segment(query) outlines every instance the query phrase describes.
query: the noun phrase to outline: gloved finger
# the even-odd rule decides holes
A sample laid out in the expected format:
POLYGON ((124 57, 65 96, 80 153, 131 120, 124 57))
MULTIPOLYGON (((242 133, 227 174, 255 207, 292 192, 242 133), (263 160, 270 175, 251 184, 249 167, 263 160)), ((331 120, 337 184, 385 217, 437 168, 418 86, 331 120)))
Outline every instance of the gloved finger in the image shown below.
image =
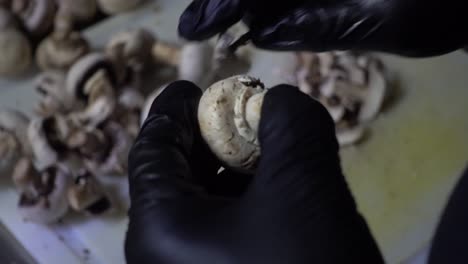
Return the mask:
POLYGON ((364 40, 382 25, 382 16, 375 10, 369 10, 357 5, 348 5, 341 3, 324 5, 320 4, 306 4, 294 9, 282 16, 278 16, 273 18, 259 17, 253 19, 249 24, 252 36, 252 42, 257 46, 261 48, 273 50, 311 50, 316 52, 340 49, 352 49, 357 48, 362 49, 364 40))
MULTIPOLYGON (((189 165, 191 176, 190 180, 196 183, 202 178, 211 175, 215 175, 221 165, 208 148, 201 136, 197 116, 198 103, 202 93, 200 88, 190 82, 184 81, 178 81, 171 84, 154 100, 146 122, 143 127, 144 129, 148 124, 151 125, 151 120, 164 116, 169 118, 179 129, 179 133, 172 136, 184 135, 185 142, 180 142, 184 147, 184 153, 189 165)), ((145 131, 151 136, 151 131, 142 129, 138 141, 145 131)), ((159 129, 155 126, 154 130, 159 129)), ((153 131, 156 133, 160 131, 153 131)))
POLYGON ((224 31, 240 20, 243 16, 245 11, 243 1, 241 0, 194 0, 183 13, 180 18, 178 29, 180 35, 187 40, 198 41, 204 40, 224 31))
POLYGON ((256 175, 249 191, 270 193, 276 196, 287 196, 291 199, 297 200, 293 197, 302 197, 305 202, 308 195, 314 195, 314 204, 327 205, 322 199, 327 200, 332 195, 333 199, 340 197, 343 193, 349 195, 347 202, 353 201, 345 185, 344 177, 342 176, 338 153, 339 149, 335 134, 335 129, 333 121, 326 109, 318 102, 301 92, 295 87, 287 85, 280 85, 269 90, 265 96, 262 108, 262 115, 259 127, 259 139, 262 153, 256 175), (319 194, 326 194, 322 198, 319 194))
POLYGON ((281 85, 269 90, 264 98, 258 134, 261 148, 261 155, 257 172, 247 191, 242 197, 248 213, 256 214, 260 211, 267 211, 276 223, 286 223, 297 228, 287 229, 289 234, 318 250, 314 254, 316 259, 332 263, 343 263, 347 259, 354 259, 364 263, 383 263, 379 250, 364 220, 357 210, 356 205, 341 170, 338 151, 339 150, 332 118, 321 104, 299 91, 296 87, 281 85), (335 252, 340 251, 337 255, 330 256, 330 252, 335 252))
POLYGON ((317 52, 333 50, 368 50, 386 52, 413 57, 423 57, 439 55, 461 48, 466 42, 466 20, 462 21, 458 18, 463 17, 464 8, 456 5, 464 4, 463 0, 449 5, 440 5, 440 1, 426 1, 424 5, 427 10, 437 10, 435 18, 433 12, 424 12, 416 1, 404 1, 372 2, 361 0, 348 0, 325 3, 310 1, 280 16, 251 16, 252 20, 249 23, 253 43, 260 48, 275 50, 308 50, 317 52))

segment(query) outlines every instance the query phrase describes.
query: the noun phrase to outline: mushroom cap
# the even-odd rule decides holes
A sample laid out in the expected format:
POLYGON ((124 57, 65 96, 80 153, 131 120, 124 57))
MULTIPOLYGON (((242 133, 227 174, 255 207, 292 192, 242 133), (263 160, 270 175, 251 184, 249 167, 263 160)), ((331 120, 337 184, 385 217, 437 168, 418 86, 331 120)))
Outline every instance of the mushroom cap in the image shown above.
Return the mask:
POLYGON ((260 153, 260 146, 257 138, 258 124, 265 91, 264 86, 259 80, 248 76, 236 76, 220 81, 214 84, 207 89, 200 100, 198 111, 198 117, 202 136, 205 140, 210 148, 217 157, 228 166, 234 169, 247 172, 251 172, 255 169, 260 153))
POLYGON ((70 187, 67 192, 67 197, 71 208, 78 212, 86 212, 95 215, 101 214, 107 211, 111 208, 111 203, 105 192, 103 188, 100 184, 90 172, 85 170, 82 174, 75 178, 74 183, 70 187))
POLYGON ((72 66, 77 60, 89 52, 89 43, 83 38, 79 32, 74 31, 69 33, 65 39, 58 39, 53 34, 42 40, 37 49, 36 54, 36 60, 37 64, 41 70, 65 70, 72 66))
POLYGON ((120 32, 115 35, 113 35, 106 47, 106 51, 110 56, 115 58, 118 63, 126 64, 134 70, 141 71, 144 66, 151 58, 152 48, 156 40, 152 33, 142 28, 120 32))
POLYGON ((178 70, 179 74, 178 79, 190 81, 194 83, 200 87, 207 87, 211 83, 213 79, 212 66, 213 54, 214 50, 212 46, 207 42, 201 42, 197 43, 189 43, 183 46, 180 57, 180 61, 178 66, 178 70))
POLYGON ((125 12, 133 9, 141 3, 144 1, 142 0, 97 0, 99 6, 104 13, 111 15, 125 12))
POLYGON ((32 58, 32 50, 31 45, 29 41, 23 33, 18 30, 14 28, 7 28, 0 31, 0 75, 12 76, 17 75, 23 72, 30 66, 32 58))
POLYGON ((66 198, 66 194, 69 184, 69 177, 63 169, 58 166, 52 166, 40 172, 40 183, 36 184, 35 193, 25 191, 21 193, 18 205, 19 212, 25 220, 45 224, 49 224, 55 222, 65 215, 68 209, 68 203, 66 198))
POLYGON ((43 34, 49 30, 53 24, 55 12, 55 5, 54 0, 12 0, 12 6, 13 12, 19 16, 23 24, 27 31, 33 35, 39 36, 43 34))
POLYGON ((79 23, 87 23, 95 18, 98 10, 96 0, 56 0, 59 9, 66 9, 69 13, 73 20, 79 23))

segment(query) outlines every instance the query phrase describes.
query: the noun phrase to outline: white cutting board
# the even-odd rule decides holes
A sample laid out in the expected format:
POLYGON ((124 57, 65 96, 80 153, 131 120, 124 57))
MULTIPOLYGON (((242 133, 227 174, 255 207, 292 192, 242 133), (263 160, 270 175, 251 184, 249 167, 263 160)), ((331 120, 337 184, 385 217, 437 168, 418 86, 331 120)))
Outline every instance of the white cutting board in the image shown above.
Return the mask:
MULTIPOLYGON (((428 245, 439 215, 454 184, 468 160, 468 121, 465 101, 468 97, 468 55, 458 52, 443 57, 420 60, 414 60, 385 56, 384 60, 390 69, 398 74, 402 95, 372 126, 370 138, 360 146, 346 149, 342 151, 344 169, 360 209, 368 221, 388 262, 398 263, 412 255, 422 248, 428 245)), ((17 196, 10 184, 1 182, 0 187, 0 219, 39 263, 47 264, 64 263, 124 263, 123 244, 127 221, 124 216, 102 219, 86 219, 74 218, 54 227, 46 227, 22 222, 15 210, 17 196)), ((177 36, 177 22, 180 14, 190 0, 159 0, 131 13, 112 18, 96 25, 85 32, 95 47, 102 47, 112 33, 141 26, 154 31, 161 39, 168 41, 180 41, 177 36)), ((12 107, 31 113, 37 98, 32 86, 31 76, 22 80, 0 80, 0 107, 12 107)), ((260 78, 269 86, 280 83, 281 77, 273 73, 291 58, 289 54, 257 51, 252 54, 253 65, 249 74, 260 78)), ((111 180, 121 196, 127 196, 125 177, 111 180)))

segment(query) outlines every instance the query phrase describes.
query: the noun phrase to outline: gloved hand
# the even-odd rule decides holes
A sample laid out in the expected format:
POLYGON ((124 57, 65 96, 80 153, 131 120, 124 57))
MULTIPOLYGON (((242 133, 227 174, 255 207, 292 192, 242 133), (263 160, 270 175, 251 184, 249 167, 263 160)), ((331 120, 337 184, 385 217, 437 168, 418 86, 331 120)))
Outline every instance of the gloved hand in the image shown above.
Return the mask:
POLYGON ((203 40, 223 31, 242 19, 250 26, 252 42, 260 48, 276 50, 302 50, 319 51, 356 49, 381 51, 410 56, 430 56, 446 53, 461 48, 468 43, 468 6, 464 0, 303 0, 194 0, 181 17, 179 27, 180 35, 190 40, 203 40))
POLYGON ((259 137, 262 153, 255 176, 242 175, 228 170, 217 176, 220 163, 210 152, 201 137, 197 119, 197 105, 201 96, 201 90, 190 82, 180 81, 172 84, 155 100, 149 115, 129 155, 129 175, 131 202, 130 219, 125 246, 127 263, 178 263, 244 263, 282 263, 383 263, 382 258, 365 222, 357 211, 356 206, 341 171, 333 122, 326 109, 294 87, 283 85, 271 89, 265 96, 259 130, 259 137))

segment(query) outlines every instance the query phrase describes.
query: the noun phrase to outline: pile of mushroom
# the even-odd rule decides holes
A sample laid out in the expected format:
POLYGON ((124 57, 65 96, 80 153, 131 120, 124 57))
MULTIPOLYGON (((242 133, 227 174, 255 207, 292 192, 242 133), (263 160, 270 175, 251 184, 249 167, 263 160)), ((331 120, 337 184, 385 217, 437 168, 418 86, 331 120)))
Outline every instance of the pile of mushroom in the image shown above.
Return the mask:
POLYGON ((65 70, 81 57, 88 53, 89 49, 88 43, 77 29, 81 29, 90 25, 107 15, 113 15, 131 10, 143 2, 142 0, 8 0, 0 2, 0 58, 0 76, 17 76, 25 72, 31 66, 34 56, 38 66, 42 70, 65 70))
POLYGON ((387 93, 387 79, 385 70, 382 63, 379 59, 368 54, 362 54, 351 52, 332 52, 318 53, 300 52, 296 54, 297 62, 297 67, 294 74, 297 84, 301 91, 309 95, 320 102, 326 107, 336 124, 337 136, 339 142, 341 146, 345 146, 357 143, 364 137, 366 127, 379 113, 387 93))
POLYGON ((225 71, 224 65, 239 63, 247 64, 245 58, 240 58, 227 49, 226 43, 213 45, 209 43, 190 43, 180 46, 170 44, 159 39, 150 32, 141 28, 120 32, 110 37, 108 42, 102 50, 92 50, 88 44, 71 25, 71 12, 59 12, 54 23, 54 32, 40 44, 36 54, 39 66, 44 71, 38 75, 34 84, 40 98, 35 110, 35 116, 30 120, 20 113, 12 111, 0 111, 0 172, 4 175, 11 175, 19 194, 18 209, 24 220, 46 224, 53 223, 66 216, 69 211, 95 216, 115 209, 118 202, 109 197, 114 197, 105 184, 106 179, 126 175, 128 152, 140 129, 140 125, 147 116, 142 112, 146 102, 150 102, 163 90, 144 91, 143 84, 156 72, 175 68, 176 75, 171 80, 183 79, 193 81, 203 88, 221 76, 221 71, 225 71), (219 54, 225 54, 221 59, 219 54))

